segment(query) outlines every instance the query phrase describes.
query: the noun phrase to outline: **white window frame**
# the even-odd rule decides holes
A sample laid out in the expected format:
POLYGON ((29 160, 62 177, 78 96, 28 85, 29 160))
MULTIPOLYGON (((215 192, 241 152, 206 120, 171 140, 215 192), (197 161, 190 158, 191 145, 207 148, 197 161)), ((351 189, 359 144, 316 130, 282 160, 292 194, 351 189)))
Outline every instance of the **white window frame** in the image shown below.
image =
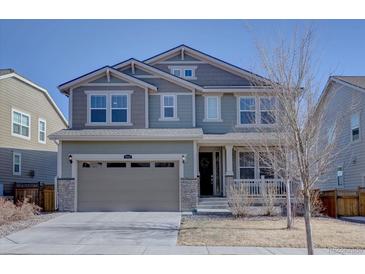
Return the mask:
POLYGON ((11 113, 11 135, 17 137, 28 140, 32 139, 31 138, 31 116, 30 114, 23 111, 17 110, 19 109, 12 108, 11 113), (20 131, 21 129, 22 131, 22 116, 27 116, 29 121, 28 131, 29 135, 30 136, 25 136, 21 134, 14 133, 14 112, 20 113, 21 115, 20 131))
POLYGON ((237 126, 240 127, 248 127, 257 126, 258 124, 258 98, 255 96, 239 96, 237 102, 237 122, 238 120, 237 126), (241 105, 240 103, 241 99, 254 99, 255 101, 255 110, 251 111, 245 110, 241 110, 240 105, 241 105), (254 123, 249 124, 245 124, 241 123, 241 112, 254 112, 255 114, 255 119, 254 123))
POLYGON ((117 90, 103 91, 99 91, 87 90, 85 92, 87 96, 87 119, 86 126, 99 126, 97 125, 104 126, 132 126, 133 124, 131 121, 131 95, 133 92, 133 90, 117 90), (114 95, 127 95, 127 122, 112 122, 111 115, 112 115, 111 98, 114 95), (91 122, 91 96, 106 96, 106 122, 91 122))
POLYGON ((47 129, 47 124, 45 119, 41 118, 39 118, 38 121, 38 142, 42 144, 46 144, 47 134, 46 135, 47 129), (40 123, 43 122, 44 124, 44 131, 41 131, 40 123), (43 142, 40 138, 41 132, 44 132, 44 139, 43 142))
POLYGON ((182 66, 168 66, 169 69, 171 74, 174 75, 173 72, 177 70, 180 70, 180 76, 176 76, 186 79, 195 80, 197 79, 196 74, 196 72, 197 66, 188 66, 184 65, 182 66), (192 76, 185 76, 185 70, 191 70, 192 72, 192 76))
MULTIPOLYGON (((110 117, 109 118, 110 124, 115 125, 131 125, 131 98, 130 93, 124 92, 111 92, 109 96, 109 109, 110 107, 109 113, 110 117), (111 103, 112 105, 112 96, 127 96, 127 121, 125 122, 112 122, 112 111, 113 109, 111 103)), ((126 109, 124 108, 116 108, 119 109, 126 109)))
POLYGON ((174 68, 170 70, 172 71, 171 72, 174 76, 178 77, 182 77, 181 72, 182 74, 182 70, 178 68, 174 68), (179 75, 175 75, 174 73, 175 71, 179 71, 179 75))
MULTIPOLYGON (((177 95, 173 94, 162 94, 164 95, 160 95, 160 121, 177 121, 179 120, 177 116, 177 95), (165 117, 165 115, 164 108, 165 110, 164 99, 165 97, 173 97, 173 117, 165 117)), ((165 106, 168 107, 172 107, 170 106, 165 106)))
POLYGON ((277 124, 277 98, 274 96, 258 96, 258 110, 259 114, 258 116, 258 120, 256 120, 256 122, 258 121, 260 125, 265 126, 272 126, 277 124), (261 118, 262 118, 261 116, 262 112, 274 112, 275 122, 270 124, 266 124, 262 123, 261 118), (275 102, 274 109, 272 110, 261 110, 261 99, 271 99, 274 98, 275 102))
POLYGON ((204 112, 205 114, 203 122, 222 122, 221 113, 221 95, 217 95, 213 96, 209 95, 210 96, 204 96, 204 106, 205 110, 204 112), (212 98, 213 98, 217 100, 217 116, 216 118, 212 118, 208 117, 208 100, 212 98))
POLYGON ((360 142, 362 136, 361 135, 361 117, 360 112, 354 112, 356 113, 352 113, 350 119, 350 129, 351 127, 350 133, 350 137, 351 143, 355 143, 360 142), (359 116, 358 117, 359 122, 358 127, 353 127, 352 122, 352 117, 355 115, 359 116), (358 128, 359 132, 359 139, 355 140, 353 140, 353 130, 358 128))
POLYGON ((236 155, 236 167, 237 179, 241 179, 241 168, 251 168, 252 169, 253 167, 254 173, 254 178, 248 179, 244 179, 247 180, 252 180, 256 179, 257 175, 257 168, 256 153, 253 151, 246 149, 238 149, 236 155), (252 166, 243 166, 241 167, 240 162, 240 154, 243 153, 253 153, 254 155, 254 165, 252 166))
POLYGON ((15 152, 13 152, 13 163, 12 165, 13 175, 17 176, 21 176, 22 164, 22 159, 21 155, 22 157, 21 153, 15 152), (19 172, 15 172, 15 157, 18 156, 19 158, 19 172))
MULTIPOLYGON (((243 152, 250 152, 254 153, 254 179, 246 179, 249 180, 254 180, 261 179, 260 176, 260 168, 268 168, 265 166, 260 166, 260 161, 259 163, 260 158, 259 153, 264 153, 268 151, 254 151, 247 148, 242 147, 238 147, 236 150, 236 178, 239 179, 240 179, 241 172, 240 169, 241 168, 240 163, 240 153, 243 152)), ((278 177, 277 172, 276 174, 275 169, 273 166, 274 174, 274 179, 277 179, 278 177)), ((273 164, 275 167, 276 163, 276 158, 273 164)), ((246 167, 249 168, 251 167, 246 167)))

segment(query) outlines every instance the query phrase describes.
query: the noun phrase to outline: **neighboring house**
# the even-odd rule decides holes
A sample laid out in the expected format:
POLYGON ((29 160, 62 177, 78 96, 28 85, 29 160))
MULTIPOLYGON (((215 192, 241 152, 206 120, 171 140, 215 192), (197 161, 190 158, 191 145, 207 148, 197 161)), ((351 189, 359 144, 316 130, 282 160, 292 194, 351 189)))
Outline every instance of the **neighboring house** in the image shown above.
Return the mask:
POLYGON ((191 210, 196 209, 199 197, 226 197, 226 185, 236 179, 250 179, 254 182, 263 176, 272 177, 269 168, 258 160, 260 156, 249 150, 248 143, 260 145, 263 128, 269 131, 275 126, 275 101, 267 79, 184 45, 182 45, 143 61, 131 59, 112 66, 106 66, 74 79, 59 86, 60 91, 69 98, 69 129, 53 133, 50 138, 59 142, 58 169, 58 200, 60 210, 95 211, 140 210, 160 210, 167 211, 191 210))
POLYGON ((323 117, 322 133, 327 141, 332 143, 334 147, 335 160, 321 180, 317 187, 323 190, 328 190, 337 188, 350 189, 354 190, 360 186, 365 187, 365 87, 365 76, 332 76, 329 79, 319 101, 317 109, 323 117))
POLYGON ((68 123, 46 90, 21 76, 11 69, 0 69, 0 180, 0 184, 2 184, 4 189, 4 195, 13 195, 13 186, 14 182, 21 183, 31 183, 40 182, 53 184, 56 175, 57 145, 47 137, 49 133, 66 128, 68 123))

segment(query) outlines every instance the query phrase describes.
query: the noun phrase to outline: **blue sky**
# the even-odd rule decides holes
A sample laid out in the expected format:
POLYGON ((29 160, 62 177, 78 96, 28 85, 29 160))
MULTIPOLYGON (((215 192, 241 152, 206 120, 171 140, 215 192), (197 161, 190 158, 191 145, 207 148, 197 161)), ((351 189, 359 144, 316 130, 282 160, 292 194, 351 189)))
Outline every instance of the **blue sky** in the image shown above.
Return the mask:
POLYGON ((262 75, 254 44, 253 34, 264 42, 274 39, 278 36, 290 37, 294 28, 313 26, 316 34, 316 52, 320 59, 318 76, 323 86, 329 74, 360 75, 365 75, 365 20, 349 20, 345 21, 335 20, 309 21, 293 20, 110 20, 0 20, 0 68, 13 68, 22 75, 47 89, 67 118, 67 98, 59 93, 57 86, 62 83, 105 65, 112 65, 132 57, 142 60, 180 44, 185 44, 236 65, 262 75), (247 29, 247 24, 252 28, 251 34, 247 29))

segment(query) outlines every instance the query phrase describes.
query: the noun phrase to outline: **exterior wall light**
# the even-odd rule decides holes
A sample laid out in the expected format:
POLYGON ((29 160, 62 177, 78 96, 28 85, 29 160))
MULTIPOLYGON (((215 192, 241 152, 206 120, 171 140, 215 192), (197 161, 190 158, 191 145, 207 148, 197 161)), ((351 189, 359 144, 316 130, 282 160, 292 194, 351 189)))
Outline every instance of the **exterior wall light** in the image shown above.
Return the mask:
POLYGON ((68 155, 68 159, 70 163, 71 165, 73 161, 72 159, 72 155, 70 154, 68 155))
POLYGON ((185 155, 182 155, 182 163, 184 164, 186 159, 185 155))

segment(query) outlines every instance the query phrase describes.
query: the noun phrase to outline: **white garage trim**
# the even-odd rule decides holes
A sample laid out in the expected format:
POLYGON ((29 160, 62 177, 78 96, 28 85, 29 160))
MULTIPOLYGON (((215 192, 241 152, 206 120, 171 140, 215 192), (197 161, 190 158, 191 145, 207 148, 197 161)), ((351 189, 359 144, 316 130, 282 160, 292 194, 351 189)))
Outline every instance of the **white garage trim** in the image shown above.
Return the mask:
MULTIPOLYGON (((135 161, 179 161, 179 179, 184 178, 184 170, 183 155, 186 159, 186 154, 72 154, 72 177, 75 181, 75 199, 74 210, 77 211, 78 183, 78 162, 81 161, 130 161, 128 162, 135 161), (124 159, 124 155, 130 155, 133 157, 130 159, 124 159)), ((181 212, 181 187, 179 181, 179 209, 181 212)))

